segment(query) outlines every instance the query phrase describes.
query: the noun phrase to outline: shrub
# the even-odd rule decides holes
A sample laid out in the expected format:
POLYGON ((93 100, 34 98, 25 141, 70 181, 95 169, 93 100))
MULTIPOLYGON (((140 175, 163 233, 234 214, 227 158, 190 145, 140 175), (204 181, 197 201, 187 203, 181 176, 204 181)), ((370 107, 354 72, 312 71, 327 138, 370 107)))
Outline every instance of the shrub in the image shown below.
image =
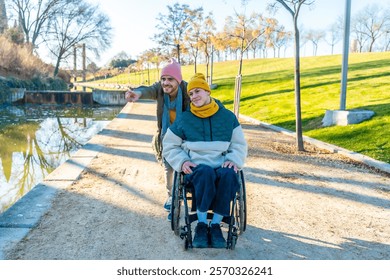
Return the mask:
POLYGON ((68 90, 68 85, 63 79, 57 78, 50 78, 52 77, 46 79, 46 81, 47 87, 53 90, 68 90))
POLYGON ((46 90, 46 86, 43 80, 38 77, 35 77, 31 79, 31 81, 33 85, 33 89, 36 90, 42 89, 40 90, 46 90))
POLYGON ((0 79, 0 106, 3 102, 3 96, 10 91, 10 87, 8 85, 6 80, 4 79, 0 79))
POLYGON ((54 70, 54 67, 45 63, 33 54, 32 46, 28 44, 17 44, 9 40, 4 36, 0 34, 0 75, 7 77, 0 85, 1 89, 0 94, 7 91, 11 88, 24 88, 32 90, 45 90, 50 89, 65 90, 68 88, 67 84, 70 80, 70 75, 65 71, 60 71, 57 78, 50 78, 54 70))

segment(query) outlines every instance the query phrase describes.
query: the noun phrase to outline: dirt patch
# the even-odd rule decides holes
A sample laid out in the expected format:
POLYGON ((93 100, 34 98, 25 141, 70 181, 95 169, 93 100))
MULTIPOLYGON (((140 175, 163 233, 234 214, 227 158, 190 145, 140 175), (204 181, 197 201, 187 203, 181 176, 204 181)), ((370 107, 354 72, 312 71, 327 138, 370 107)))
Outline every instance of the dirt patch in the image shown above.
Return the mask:
POLYGON ((42 219, 39 226, 7 253, 7 259, 205 259, 330 259, 334 260, 359 259, 390 259, 390 179, 388 175, 377 172, 337 154, 331 154, 306 143, 307 152, 296 152, 294 138, 251 124, 243 124, 249 147, 249 156, 244 170, 247 190, 248 223, 246 232, 240 236, 235 250, 201 249, 183 251, 183 241, 172 232, 162 206, 166 198, 161 167, 155 160, 150 143, 155 129, 155 103, 135 103, 125 108, 120 117, 114 120, 105 131, 93 139, 94 143, 105 145, 103 149, 83 173, 80 179, 67 189, 60 192, 54 202, 52 208, 42 219))

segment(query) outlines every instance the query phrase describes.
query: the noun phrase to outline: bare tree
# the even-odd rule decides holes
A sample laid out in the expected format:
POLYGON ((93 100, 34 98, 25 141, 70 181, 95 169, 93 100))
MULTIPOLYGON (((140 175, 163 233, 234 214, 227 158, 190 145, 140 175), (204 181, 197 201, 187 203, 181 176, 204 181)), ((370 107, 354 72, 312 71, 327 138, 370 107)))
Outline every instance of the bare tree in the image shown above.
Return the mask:
POLYGON ((86 68, 87 72, 93 75, 93 78, 95 81, 96 75, 99 71, 100 70, 98 66, 97 66, 95 62, 92 62, 88 64, 86 68))
POLYGON ((109 47, 111 43, 111 27, 107 16, 99 11, 99 6, 90 4, 82 0, 63 0, 62 5, 61 12, 56 13, 56 15, 52 17, 48 23, 46 31, 47 36, 46 43, 47 47, 56 60, 54 72, 55 77, 58 73, 61 62, 72 54, 72 50, 78 45, 85 44, 87 49, 91 51, 98 57, 101 51, 109 47))
POLYGON ((211 86, 210 74, 209 71, 211 59, 212 51, 213 53, 213 48, 212 44, 213 44, 214 31, 216 30, 215 23, 212 17, 213 16, 209 14, 205 19, 203 25, 203 27, 201 31, 199 39, 200 39, 201 49, 203 52, 205 56, 206 62, 206 76, 211 86))
POLYGON ((156 70, 156 75, 154 79, 154 81, 159 81, 160 77, 159 72, 161 63, 168 60, 169 58, 168 56, 163 54, 161 48, 154 48, 147 50, 140 55, 138 59, 139 62, 149 67, 153 65, 155 65, 154 66, 156 70))
POLYGON ((224 29, 227 36, 231 38, 231 43, 237 46, 237 50, 239 51, 239 65, 238 74, 241 75, 242 69, 242 61, 243 55, 254 41, 259 37, 265 32, 265 26, 263 23, 263 17, 257 13, 253 13, 248 17, 244 14, 240 14, 236 13, 234 17, 232 16, 227 17, 224 29), (262 23, 255 27, 257 21, 262 23))
POLYGON ((313 56, 317 56, 317 52, 319 41, 325 38, 325 32, 317 30, 309 30, 306 34, 305 36, 306 40, 310 41, 312 43, 313 49, 313 56))
POLYGON ((358 21, 353 20, 351 24, 351 29, 354 34, 354 38, 353 40, 355 45, 354 48, 354 52, 363 52, 363 49, 368 39, 368 37, 364 35, 364 33, 357 31, 361 29, 363 29, 359 26, 363 24, 362 23, 358 21))
POLYGON ((0 0, 0 34, 2 34, 8 27, 8 20, 6 11, 5 0, 0 0))
POLYGON ((185 34, 190 25, 191 18, 195 16, 199 12, 203 11, 203 8, 199 8, 192 11, 187 4, 182 4, 176 3, 172 6, 167 6, 168 10, 168 14, 166 15, 159 13, 158 17, 156 18, 159 22, 156 27, 158 30, 162 30, 162 32, 154 35, 154 41, 155 41, 162 46, 175 47, 178 61, 180 64, 180 54, 182 42, 185 34))
POLYGON ((341 40, 342 22, 340 17, 337 22, 331 25, 330 28, 325 37, 325 41, 331 46, 331 53, 333 56, 334 52, 334 48, 337 43, 341 40))
POLYGON ((252 53, 252 58, 254 59, 256 58, 256 54, 260 46, 261 45, 257 42, 259 41, 257 40, 253 42, 248 49, 247 54, 247 58, 249 55, 249 49, 252 53))
POLYGON ((189 27, 186 31, 184 39, 184 43, 187 47, 189 53, 193 60, 194 64, 194 72, 197 73, 197 63, 198 57, 201 51, 203 38, 204 33, 208 33, 208 35, 214 35, 207 32, 210 27, 210 23, 214 27, 215 24, 212 18, 212 12, 205 18, 203 14, 203 10, 197 10, 193 12, 192 18, 191 16, 190 21, 189 27))
POLYGON ((304 147, 302 131, 301 106, 300 78, 300 35, 298 25, 298 21, 299 13, 303 5, 310 5, 315 1, 305 0, 275 0, 279 3, 289 12, 292 17, 293 21, 294 29, 294 50, 295 63, 294 72, 295 88, 296 122, 296 142, 298 151, 304 151, 304 147))
POLYGON ((253 42, 263 34, 265 33, 266 29, 263 17, 256 13, 252 13, 252 15, 248 17, 244 14, 238 14, 237 11, 234 17, 231 16, 227 17, 226 22, 224 29, 226 34, 231 38, 230 42, 230 46, 235 46, 239 53, 239 64, 238 73, 236 77, 235 87, 234 108, 234 112, 237 117, 239 116, 239 107, 241 91, 242 69, 243 60, 243 56, 253 42), (256 27, 256 21, 259 21, 259 23, 256 27))
POLYGON ((383 39, 383 51, 387 52, 388 51, 390 50, 390 30, 387 30, 385 34, 385 37, 383 39))
POLYGON ((61 4, 64 0, 10 0, 12 9, 15 13, 16 18, 20 26, 23 31, 25 38, 25 42, 31 44, 34 50, 36 48, 44 41, 45 34, 45 30, 46 25, 51 18, 60 10, 61 4))
POLYGON ((259 37, 254 43, 255 44, 258 46, 259 50, 259 56, 265 58, 269 57, 268 56, 267 43, 267 38, 263 37, 259 37))
POLYGON ((151 59, 150 57, 152 64, 153 62, 156 68, 156 73, 157 73, 156 77, 156 81, 158 81, 160 78, 159 69, 160 71, 160 65, 164 62, 168 60, 168 57, 164 57, 162 52, 161 48, 153 48, 151 51, 153 55, 152 54, 151 59))
POLYGON ((386 10, 381 8, 377 5, 368 5, 356 15, 352 23, 351 29, 356 34, 356 38, 359 42, 360 46, 360 50, 363 50, 364 45, 365 41, 368 44, 367 47, 368 52, 372 52, 377 39, 386 34, 386 27, 388 27, 390 23, 390 18, 386 10))
POLYGON ((283 25, 279 25, 277 20, 275 19, 268 19, 273 22, 272 32, 269 32, 266 37, 266 47, 270 47, 273 49, 274 53, 274 57, 280 57, 280 49, 284 46, 286 46, 288 42, 291 38, 291 32, 285 30, 285 28, 283 25))
POLYGON ((226 46, 227 45, 226 42, 227 35, 225 32, 221 31, 222 32, 217 32, 213 37, 213 45, 218 56, 218 61, 221 61, 221 55, 224 54, 224 60, 228 59, 226 57, 227 53, 226 46))

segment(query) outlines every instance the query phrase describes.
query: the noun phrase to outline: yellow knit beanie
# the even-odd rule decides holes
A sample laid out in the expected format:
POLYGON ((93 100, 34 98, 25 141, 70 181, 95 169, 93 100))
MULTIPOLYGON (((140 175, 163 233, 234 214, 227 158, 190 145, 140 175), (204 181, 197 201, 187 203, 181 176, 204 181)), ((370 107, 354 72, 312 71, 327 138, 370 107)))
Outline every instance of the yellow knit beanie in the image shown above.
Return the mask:
POLYGON ((201 73, 196 73, 189 81, 187 87, 187 92, 189 92, 193 89, 196 88, 200 88, 205 90, 209 92, 211 92, 210 88, 207 82, 206 81, 205 76, 201 73))

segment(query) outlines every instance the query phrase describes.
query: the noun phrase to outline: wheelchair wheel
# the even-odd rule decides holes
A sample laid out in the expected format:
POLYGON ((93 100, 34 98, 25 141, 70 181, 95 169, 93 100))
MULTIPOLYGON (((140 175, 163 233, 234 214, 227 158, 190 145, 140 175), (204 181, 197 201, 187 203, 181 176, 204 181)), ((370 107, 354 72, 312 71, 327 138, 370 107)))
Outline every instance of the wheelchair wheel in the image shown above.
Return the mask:
POLYGON ((247 220, 246 213, 247 213, 246 208, 246 194, 244 176, 241 170, 238 175, 239 186, 239 190, 236 192, 236 196, 232 204, 231 211, 231 215, 228 221, 229 226, 227 238, 227 249, 234 250, 237 242, 238 236, 242 234, 246 229, 246 218, 247 220))
POLYGON ((175 235, 179 236, 180 232, 180 218, 181 202, 182 204, 181 197, 181 185, 179 173, 175 172, 174 179, 174 181, 172 189, 172 194, 171 215, 171 229, 174 231, 175 235))
POLYGON ((237 194, 237 198, 235 206, 235 218, 238 231, 238 235, 241 235, 246 229, 247 214, 246 201, 246 193, 244 176, 243 171, 239 171, 239 177, 240 189, 238 193, 237 194))
POLYGON ((232 250, 234 250, 237 242, 238 237, 237 233, 237 229, 233 227, 231 230, 233 231, 229 234, 228 233, 227 243, 227 247, 225 248, 232 250))

